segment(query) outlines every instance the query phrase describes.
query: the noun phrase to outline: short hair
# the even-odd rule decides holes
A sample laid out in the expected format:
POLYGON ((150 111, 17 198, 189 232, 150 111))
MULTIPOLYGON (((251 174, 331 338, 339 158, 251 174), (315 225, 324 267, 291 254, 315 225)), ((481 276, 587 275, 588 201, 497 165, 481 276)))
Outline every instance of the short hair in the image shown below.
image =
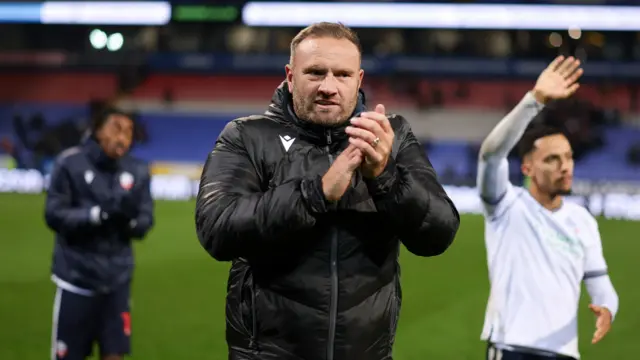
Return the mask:
POLYGON ((532 127, 525 132, 520 141, 518 148, 518 152, 520 159, 524 159, 528 155, 535 149, 535 143, 538 139, 554 135, 565 135, 563 130, 555 127, 541 125, 532 127))
POLYGON ((317 22, 301 30, 292 40, 290 46, 290 63, 292 63, 293 57, 296 49, 301 42, 308 38, 324 38, 345 39, 354 44, 357 48, 359 53, 362 54, 362 48, 360 40, 357 34, 351 29, 342 23, 324 22, 317 22))

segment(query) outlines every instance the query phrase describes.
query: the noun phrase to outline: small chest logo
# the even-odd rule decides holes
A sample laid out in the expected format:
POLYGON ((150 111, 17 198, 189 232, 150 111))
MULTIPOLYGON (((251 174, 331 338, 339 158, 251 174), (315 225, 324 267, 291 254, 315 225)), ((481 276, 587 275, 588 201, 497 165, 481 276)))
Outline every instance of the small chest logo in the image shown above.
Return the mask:
POLYGON ((286 136, 279 135, 281 141, 286 152, 288 152, 288 151, 295 140, 296 139, 291 137, 288 135, 284 135, 286 136))
POLYGON ((88 170, 84 173, 84 179, 87 184, 91 184, 94 179, 95 176, 93 172, 94 171, 88 170))
POLYGON ((119 180, 120 186, 125 190, 129 190, 133 187, 134 181, 133 175, 132 174, 127 172, 124 172, 120 175, 119 180))

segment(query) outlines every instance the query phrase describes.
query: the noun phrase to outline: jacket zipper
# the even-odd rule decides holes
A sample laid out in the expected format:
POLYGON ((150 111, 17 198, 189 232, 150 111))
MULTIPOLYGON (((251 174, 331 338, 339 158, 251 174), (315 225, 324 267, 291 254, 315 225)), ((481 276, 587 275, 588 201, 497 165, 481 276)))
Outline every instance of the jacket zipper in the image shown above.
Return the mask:
MULTIPOLYGON (((337 314, 338 296, 338 281, 337 256, 338 234, 336 229, 332 229, 330 258, 331 278, 331 291, 329 321, 329 334, 327 344, 327 360, 333 360, 334 356, 337 314)), ((331 133, 328 129, 326 135, 327 144, 326 149, 329 159, 330 166, 334 160, 332 153, 331 152, 331 146, 332 142, 331 133)))
POLYGON ((242 322, 250 333, 249 344, 249 348, 253 350, 258 350, 257 335, 257 322, 256 299, 256 290, 254 278, 250 268, 246 268, 241 280, 241 287, 240 302, 241 304, 240 311, 242 322), (242 307, 246 301, 250 301, 249 307, 250 325, 249 325, 244 317, 244 310, 242 307), (249 299, 244 295, 245 287, 248 287, 249 295, 249 299), (250 278, 251 282, 248 285, 250 278))
POLYGON ((252 330, 252 334, 250 340, 250 345, 249 343, 250 348, 254 350, 258 350, 257 335, 258 337, 257 321, 256 300, 256 296, 255 279, 252 278, 251 289, 251 304, 252 330))

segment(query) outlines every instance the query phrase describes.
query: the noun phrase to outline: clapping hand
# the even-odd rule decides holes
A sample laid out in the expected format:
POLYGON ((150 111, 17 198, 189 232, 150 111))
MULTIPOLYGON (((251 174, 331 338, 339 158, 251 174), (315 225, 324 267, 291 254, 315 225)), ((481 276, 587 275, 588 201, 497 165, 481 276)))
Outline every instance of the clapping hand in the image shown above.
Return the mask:
POLYGON ((362 163, 361 168, 362 173, 365 178, 374 178, 378 176, 382 173, 386 166, 391 152, 394 139, 394 132, 385 113, 385 108, 383 104, 378 104, 373 112, 362 112, 359 117, 351 119, 351 126, 346 128, 346 132, 350 136, 349 142, 361 151, 365 159, 362 163))
POLYGON ((332 202, 338 201, 343 196, 350 184, 356 169, 361 165, 363 158, 362 152, 356 147, 350 144, 335 160, 327 172, 322 179, 322 186, 325 198, 329 201, 332 202))
POLYGON ((127 192, 121 190, 117 190, 110 194, 108 199, 102 203, 101 207, 102 211, 107 214, 102 218, 111 222, 127 222, 135 218, 137 214, 136 205, 131 195, 127 192))

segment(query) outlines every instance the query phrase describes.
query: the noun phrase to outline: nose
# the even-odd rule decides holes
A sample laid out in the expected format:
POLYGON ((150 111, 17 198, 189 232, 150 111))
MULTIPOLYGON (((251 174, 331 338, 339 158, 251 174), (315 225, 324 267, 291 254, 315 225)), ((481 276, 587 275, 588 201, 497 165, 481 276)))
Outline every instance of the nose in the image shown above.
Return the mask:
POLYGON ((115 139, 118 144, 125 146, 129 143, 130 139, 130 138, 128 135, 120 133, 115 139))
POLYGON ((570 161, 564 160, 566 161, 562 161, 560 165, 560 170, 563 174, 568 173, 571 169, 571 165, 572 161, 570 161))
POLYGON ((331 96, 337 93, 337 80, 333 74, 330 73, 325 76, 318 89, 318 93, 319 92, 326 96, 331 96))

